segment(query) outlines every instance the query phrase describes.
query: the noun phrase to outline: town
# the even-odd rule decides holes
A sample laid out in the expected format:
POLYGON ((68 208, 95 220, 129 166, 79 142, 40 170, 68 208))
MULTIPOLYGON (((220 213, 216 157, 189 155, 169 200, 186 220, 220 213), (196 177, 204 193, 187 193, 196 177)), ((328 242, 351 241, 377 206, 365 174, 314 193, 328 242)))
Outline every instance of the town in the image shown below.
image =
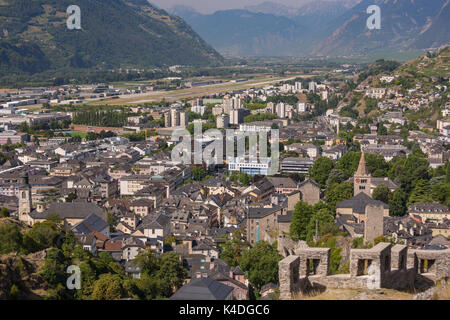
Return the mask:
MULTIPOLYGON (((410 298, 436 286, 441 279, 450 277, 450 103, 447 99, 449 76, 407 78, 408 68, 381 59, 369 67, 369 71, 357 73, 348 65, 334 71, 235 90, 218 87, 216 93, 176 98, 181 81, 165 93, 175 99, 140 102, 153 88, 146 86, 122 87, 110 84, 70 85, 5 91, 1 93, 0 126, 0 217, 0 271, 8 268, 17 275, 29 272, 27 277, 5 277, 0 273, 0 298, 26 298, 36 295, 57 299, 156 299, 271 300, 299 298, 310 295, 311 287, 336 288, 368 288, 367 280, 375 272, 375 288, 409 289, 410 298), (251 158, 249 149, 243 154, 212 151, 221 162, 185 162, 173 156, 173 151, 181 141, 173 135, 178 129, 193 135, 192 150, 208 151, 217 141, 216 130, 223 132, 219 144, 228 150, 225 131, 233 135, 246 134, 245 146, 251 145, 251 137, 265 132, 271 144, 276 131, 278 150, 264 150, 260 145, 253 151, 259 156, 251 158), (66 289, 67 268, 76 264, 81 270, 81 289, 66 289), (134 103, 120 103, 126 95, 140 95, 134 103), (194 136, 195 125, 201 125, 203 136, 194 136), (23 256, 19 266, 13 255, 23 256)), ((424 68, 440 59, 449 62, 450 48, 446 47, 437 52, 421 55, 415 64, 424 68)), ((187 88, 207 88, 218 83, 189 81, 187 88)), ((234 83, 245 82, 249 79, 236 79, 234 83)))

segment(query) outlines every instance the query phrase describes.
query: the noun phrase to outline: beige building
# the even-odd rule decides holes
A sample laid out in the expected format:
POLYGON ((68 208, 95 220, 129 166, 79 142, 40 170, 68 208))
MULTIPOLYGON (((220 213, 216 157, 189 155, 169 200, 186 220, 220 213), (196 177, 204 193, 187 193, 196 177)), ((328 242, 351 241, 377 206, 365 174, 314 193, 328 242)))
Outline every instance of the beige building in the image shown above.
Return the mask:
POLYGON ((251 245, 255 245, 259 241, 267 241, 272 242, 272 240, 277 238, 278 234, 278 216, 286 214, 286 208, 274 205, 269 206, 271 207, 263 207, 249 208, 247 219, 247 240, 251 245))
POLYGON ((314 181, 310 179, 304 181, 298 185, 298 189, 301 193, 301 200, 311 205, 314 205, 320 201, 321 195, 321 189, 319 185, 314 181))
POLYGON ((409 214, 413 219, 415 216, 421 218, 422 222, 426 222, 441 223, 446 219, 450 219, 450 211, 449 207, 436 202, 432 203, 417 203, 409 206, 408 209, 409 214))

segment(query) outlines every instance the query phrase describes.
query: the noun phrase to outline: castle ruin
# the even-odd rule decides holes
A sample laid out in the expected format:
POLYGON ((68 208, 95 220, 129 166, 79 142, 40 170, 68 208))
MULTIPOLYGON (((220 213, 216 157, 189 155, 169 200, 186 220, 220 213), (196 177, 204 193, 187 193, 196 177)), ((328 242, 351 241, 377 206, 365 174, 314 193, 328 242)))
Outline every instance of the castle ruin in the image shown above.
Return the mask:
POLYGON ((389 243, 380 243, 369 249, 351 249, 350 254, 350 274, 329 274, 330 253, 331 249, 327 248, 309 248, 303 243, 292 249, 283 251, 287 255, 279 264, 280 299, 288 300, 298 293, 306 293, 312 289, 378 289, 383 288, 401 290, 405 290, 417 288, 417 284, 432 286, 439 280, 450 276, 450 249, 442 250, 419 250, 409 249, 403 245, 397 245, 393 246, 389 243), (290 251, 294 251, 294 255, 288 255, 290 251))

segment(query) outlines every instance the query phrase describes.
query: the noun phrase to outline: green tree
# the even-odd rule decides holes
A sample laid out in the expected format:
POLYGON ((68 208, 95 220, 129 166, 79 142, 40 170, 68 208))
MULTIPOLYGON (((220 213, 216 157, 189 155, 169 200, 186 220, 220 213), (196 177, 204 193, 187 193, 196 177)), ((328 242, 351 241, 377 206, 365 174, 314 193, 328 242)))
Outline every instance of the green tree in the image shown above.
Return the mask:
POLYGON ((326 183, 327 186, 334 184, 338 184, 344 182, 347 178, 345 174, 339 169, 336 168, 332 170, 331 171, 327 180, 326 183))
POLYGON ((43 222, 34 224, 31 230, 26 233, 23 239, 23 243, 26 250, 30 253, 40 251, 44 249, 52 247, 56 244, 56 240, 59 235, 59 229, 57 224, 51 221, 45 221, 43 222))
POLYGON ((308 231, 309 222, 313 212, 312 208, 307 202, 299 201, 295 206, 294 210, 292 214, 292 221, 290 227, 290 234, 293 239, 298 240, 306 240, 308 231))
POLYGON ((334 164, 332 160, 326 157, 321 157, 315 161, 313 165, 310 169, 310 177, 315 181, 323 188, 326 186, 326 182, 329 176, 331 171, 334 167, 334 164))
POLYGON ((10 213, 8 209, 4 207, 3 206, 0 210, 0 217, 10 217, 10 213))
POLYGON ((206 173, 204 169, 201 167, 197 167, 193 169, 191 173, 193 180, 200 181, 204 178, 206 177, 206 173))
POLYGON ((406 214, 406 210, 407 210, 406 206, 407 200, 407 195, 400 187, 393 192, 392 197, 392 198, 389 203, 390 209, 390 215, 393 216, 402 216, 406 214))
POLYGON ((75 193, 71 193, 65 198, 66 202, 73 202, 73 200, 77 199, 77 195, 75 193))
POLYGON ((441 203, 441 204, 448 205, 450 201, 450 183, 443 182, 435 184, 432 188, 432 197, 434 201, 437 201, 441 203))
POLYGON ((159 279, 169 286, 174 292, 183 285, 183 283, 187 276, 187 272, 183 265, 179 255, 174 252, 167 252, 162 255, 159 259, 159 270, 157 274, 159 279))
POLYGON ((349 177, 353 176, 357 169, 360 160, 361 154, 360 152, 347 152, 345 155, 340 158, 337 162, 337 168, 341 170, 345 175, 346 179, 351 178, 349 177))
POLYGON ((156 252, 152 250, 141 250, 138 254, 133 261, 133 263, 141 268, 141 272, 146 275, 151 276, 155 274, 157 272, 159 268, 157 259, 156 254, 156 252))
POLYGON ((220 258, 227 262, 228 265, 233 268, 239 265, 240 256, 241 258, 243 252, 249 248, 249 244, 244 239, 240 230, 238 230, 233 233, 232 240, 227 237, 227 241, 223 245, 223 249, 221 253, 220 258))
POLYGON ((278 252, 276 244, 272 245, 264 241, 259 241, 254 247, 244 252, 240 261, 240 266, 244 272, 245 271, 252 286, 256 288, 258 293, 262 286, 270 282, 278 283, 278 264, 282 257, 278 252))
POLYGON ((124 287, 124 283, 120 276, 116 274, 101 274, 99 279, 95 281, 93 289, 92 298, 95 300, 117 300, 126 297, 127 293, 124 287))
POLYGON ((323 236, 328 229, 328 226, 334 224, 334 216, 332 212, 327 208, 323 208, 313 213, 308 224, 307 231, 307 235, 306 240, 311 241, 314 237, 316 233, 316 223, 317 221, 318 236, 323 236))
POLYGON ((251 176, 247 175, 249 174, 244 173, 240 173, 238 177, 239 182, 244 186, 246 186, 250 185, 251 181, 252 181, 251 176))
POLYGON ((408 205, 421 202, 431 202, 433 201, 432 196, 430 192, 430 185, 428 181, 426 180, 419 180, 416 185, 414 189, 412 191, 409 198, 408 205))
POLYGON ((5 223, 0 226, 0 254, 7 254, 13 252, 20 252, 22 247, 22 235, 20 229, 18 225, 14 223, 5 223))
POLYGON ((40 274, 41 276, 46 282, 55 287, 59 284, 65 283, 67 278, 65 258, 63 253, 60 249, 54 248, 47 252, 45 260, 44 265, 40 274))
POLYGON ((388 187, 384 184, 380 184, 375 188, 373 192, 372 197, 374 200, 378 200, 388 204, 392 197, 392 194, 388 187))
POLYGON ((348 182, 342 182, 344 183, 336 184, 332 185, 327 188, 325 194, 325 201, 329 208, 332 212, 335 212, 337 203, 342 202, 340 201, 351 199, 353 196, 354 191, 353 188, 354 188, 352 183, 348 182))

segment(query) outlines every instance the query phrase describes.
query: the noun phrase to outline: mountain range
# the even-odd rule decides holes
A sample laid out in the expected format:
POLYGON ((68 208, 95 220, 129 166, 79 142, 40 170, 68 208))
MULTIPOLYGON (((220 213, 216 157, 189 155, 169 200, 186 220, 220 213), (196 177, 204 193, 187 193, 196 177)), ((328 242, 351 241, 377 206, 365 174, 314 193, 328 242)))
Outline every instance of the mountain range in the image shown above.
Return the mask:
POLYGON ((0 0, 0 75, 44 72, 51 70, 84 69, 88 68, 106 70, 120 68, 145 68, 179 64, 186 65, 215 65, 223 63, 223 58, 179 17, 170 15, 166 12, 152 5, 146 0, 81 0, 75 1, 81 10, 81 30, 69 30, 66 25, 67 17, 66 10, 74 2, 70 0, 0 0))
POLYGON ((185 19, 200 36, 223 54, 247 56, 296 56, 301 55, 328 56, 371 53, 383 51, 437 48, 450 42, 450 0, 349 0, 335 1, 317 0, 298 8, 294 8, 268 2, 255 6, 249 6, 244 10, 229 10, 219 11, 212 14, 200 14, 187 7, 174 7, 171 12, 185 19), (369 16, 366 11, 369 6, 375 4, 381 8, 381 30, 369 30, 365 24, 369 16))

